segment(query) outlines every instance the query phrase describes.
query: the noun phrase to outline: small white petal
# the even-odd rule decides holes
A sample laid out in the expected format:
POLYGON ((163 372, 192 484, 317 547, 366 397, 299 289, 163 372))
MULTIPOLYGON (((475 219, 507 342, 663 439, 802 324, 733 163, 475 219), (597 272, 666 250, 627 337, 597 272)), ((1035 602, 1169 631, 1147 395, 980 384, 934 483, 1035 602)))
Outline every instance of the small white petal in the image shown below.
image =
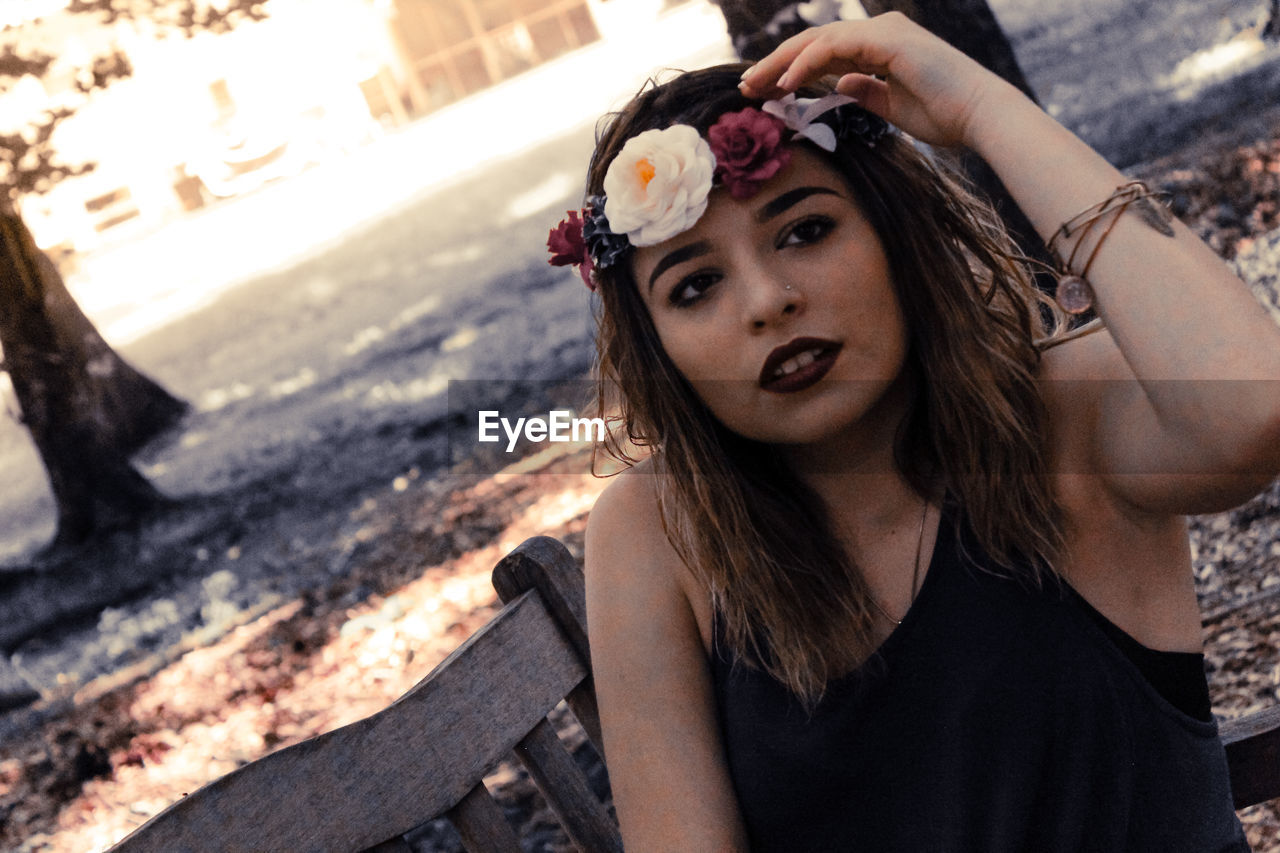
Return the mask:
POLYGON ((804 129, 797 131, 797 136, 808 138, 817 146, 828 152, 834 152, 837 146, 837 139, 835 133, 828 125, 820 123, 813 123, 804 129))

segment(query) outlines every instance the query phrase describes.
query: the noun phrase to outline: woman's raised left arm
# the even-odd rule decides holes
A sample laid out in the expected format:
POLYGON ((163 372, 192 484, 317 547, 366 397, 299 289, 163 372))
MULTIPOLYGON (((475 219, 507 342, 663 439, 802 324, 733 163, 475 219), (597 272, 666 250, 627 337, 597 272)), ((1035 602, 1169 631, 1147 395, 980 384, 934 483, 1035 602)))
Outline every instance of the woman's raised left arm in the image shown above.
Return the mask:
MULTIPOLYGON (((1204 243, 1176 220, 1170 229, 1155 227, 1139 211, 1146 200, 1131 206, 1101 243, 1088 272, 1098 310, 1115 345, 1070 343, 1048 353, 1050 378, 1078 381, 1100 380, 1090 392, 1100 403, 1090 438, 1094 465, 1134 502, 1155 509, 1190 513, 1249 497, 1240 490, 1259 487, 1280 472, 1280 330, 1243 284, 1204 243)), ((914 136, 935 145, 966 145, 991 165, 1042 236, 1049 238, 1064 222, 1106 199, 1129 179, 1012 86, 901 15, 892 13, 863 21, 841 22, 800 33, 752 68, 744 80, 744 93, 769 96, 828 74, 841 74, 838 89, 914 136)), ((1086 233, 1072 271, 1078 273, 1111 219, 1105 218, 1086 233)))

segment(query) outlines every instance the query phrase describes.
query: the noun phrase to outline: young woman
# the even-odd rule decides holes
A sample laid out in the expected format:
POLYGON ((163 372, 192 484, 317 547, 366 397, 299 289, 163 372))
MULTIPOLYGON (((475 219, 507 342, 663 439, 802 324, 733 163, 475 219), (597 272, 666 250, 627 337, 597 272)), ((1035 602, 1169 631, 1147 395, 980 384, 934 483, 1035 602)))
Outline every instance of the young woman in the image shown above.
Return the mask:
POLYGON ((1280 470, 1280 400, 1273 380, 1280 376, 1280 331, 1211 252, 1108 164, 1004 82, 897 14, 805 31, 753 67, 696 71, 641 93, 603 132, 590 169, 587 204, 550 241, 599 294, 602 396, 615 386, 628 439, 648 452, 601 497, 589 520, 586 563, 592 654, 615 801, 628 850, 1116 851, 1247 850, 1230 798, 1223 754, 1209 710, 1184 514, 1217 511, 1248 499, 1280 470), (1058 297, 1074 310, 1091 303, 1105 328, 1074 338, 1046 325, 1046 309, 991 215, 906 138, 941 146, 965 145, 987 160, 1069 269, 1058 297))

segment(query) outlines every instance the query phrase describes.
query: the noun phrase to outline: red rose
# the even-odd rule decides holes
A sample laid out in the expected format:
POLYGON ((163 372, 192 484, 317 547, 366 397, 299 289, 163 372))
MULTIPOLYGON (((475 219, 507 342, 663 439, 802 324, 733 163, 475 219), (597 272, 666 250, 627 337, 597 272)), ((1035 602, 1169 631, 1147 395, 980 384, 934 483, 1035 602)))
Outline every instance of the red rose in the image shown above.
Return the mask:
POLYGON ((578 211, 567 211, 567 219, 561 221, 556 228, 549 232, 547 246, 553 256, 548 260, 551 265, 562 266, 572 264, 581 266, 586 256, 586 247, 583 235, 583 222, 578 211))
POLYGON ((547 246, 552 255, 548 262, 552 265, 561 266, 572 264, 576 265, 580 276, 588 288, 594 291, 596 286, 591 277, 593 264, 587 250, 583 234, 583 220, 578 211, 567 211, 567 219, 561 221, 555 229, 551 230, 548 237, 547 246))
POLYGON ((593 280, 591 275, 593 267, 593 263, 589 254, 584 253, 583 260, 577 267, 580 276, 586 286, 592 291, 596 291, 596 284, 593 280))
POLYGON ((723 114, 708 131, 708 141, 716 160, 716 176, 737 200, 749 198, 757 192, 761 184, 774 176, 790 162, 790 152, 783 144, 783 133, 786 128, 780 119, 748 106, 740 111, 723 114))

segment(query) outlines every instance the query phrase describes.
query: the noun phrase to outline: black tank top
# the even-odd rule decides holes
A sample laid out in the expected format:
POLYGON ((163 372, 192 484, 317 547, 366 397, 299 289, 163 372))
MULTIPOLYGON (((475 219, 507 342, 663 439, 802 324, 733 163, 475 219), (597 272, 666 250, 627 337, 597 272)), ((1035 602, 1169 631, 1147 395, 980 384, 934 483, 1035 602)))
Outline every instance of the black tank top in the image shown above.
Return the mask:
POLYGON ((1108 636, 1071 588, 1048 581, 1040 591, 990 572, 989 561, 953 506, 944 507, 933 558, 916 599, 903 620, 866 665, 832 682, 811 715, 783 685, 757 669, 728 661, 718 627, 713 632, 712 668, 719 716, 730 773, 753 846, 757 851, 901 851, 905 853, 1027 853, 1145 851, 1164 853, 1250 850, 1233 809, 1224 752, 1214 722, 1196 719, 1167 702, 1108 636))

